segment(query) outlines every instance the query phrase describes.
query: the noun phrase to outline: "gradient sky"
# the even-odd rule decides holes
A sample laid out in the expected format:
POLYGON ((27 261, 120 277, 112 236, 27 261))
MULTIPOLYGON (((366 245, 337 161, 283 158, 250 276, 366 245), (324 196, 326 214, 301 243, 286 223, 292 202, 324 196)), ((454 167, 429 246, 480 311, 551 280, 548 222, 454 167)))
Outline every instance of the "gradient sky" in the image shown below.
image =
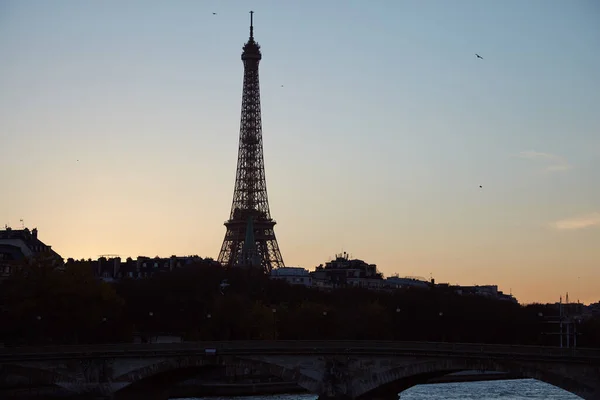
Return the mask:
POLYGON ((495 284, 524 302, 552 302, 568 291, 572 300, 600 301, 600 4, 595 0, 319 1, 120 1, 66 1, 0 0, 0 223, 40 229, 40 238, 65 257, 95 258, 103 254, 163 256, 196 254, 216 258, 226 230, 223 224, 230 212, 235 173, 243 70, 240 54, 248 37, 249 9, 255 10, 255 37, 262 47, 261 87, 266 174, 272 215, 277 220, 276 233, 286 264, 312 269, 342 251, 377 265, 383 273, 426 277, 454 284, 495 284))

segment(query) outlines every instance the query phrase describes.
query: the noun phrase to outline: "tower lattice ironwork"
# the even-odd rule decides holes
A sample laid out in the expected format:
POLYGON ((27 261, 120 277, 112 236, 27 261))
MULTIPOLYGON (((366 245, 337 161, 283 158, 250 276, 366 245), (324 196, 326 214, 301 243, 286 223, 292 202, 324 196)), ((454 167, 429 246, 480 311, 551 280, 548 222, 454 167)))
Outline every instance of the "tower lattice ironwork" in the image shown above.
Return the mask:
POLYGON ((259 45, 253 38, 253 12, 250 11, 250 38, 243 48, 242 59, 244 67, 243 89, 237 170, 231 211, 229 220, 225 222, 226 232, 218 260, 224 266, 235 267, 261 268, 266 274, 274 268, 284 267, 284 264, 274 232, 275 221, 271 218, 268 202, 264 163, 259 83, 259 63, 262 58, 259 45))

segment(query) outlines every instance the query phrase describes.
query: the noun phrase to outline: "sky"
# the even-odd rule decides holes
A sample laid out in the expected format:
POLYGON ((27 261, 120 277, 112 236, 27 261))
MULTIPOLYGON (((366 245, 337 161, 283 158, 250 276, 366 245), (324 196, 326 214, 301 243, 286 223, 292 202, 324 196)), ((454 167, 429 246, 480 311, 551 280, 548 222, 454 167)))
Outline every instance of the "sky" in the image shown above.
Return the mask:
POLYGON ((285 265, 313 269, 343 251, 375 265, 386 275, 419 276, 453 284, 493 284, 523 302, 555 302, 568 291, 571 299, 588 303, 600 301, 600 4, 594 0, 412 1, 232 1, 165 1, 144 0, 68 1, 0 0, 0 223, 39 229, 39 238, 65 257, 198 255, 217 259, 231 205, 236 168, 243 70, 240 54, 249 34, 249 10, 254 10, 254 33, 263 53, 260 69, 264 149, 269 203, 285 265))

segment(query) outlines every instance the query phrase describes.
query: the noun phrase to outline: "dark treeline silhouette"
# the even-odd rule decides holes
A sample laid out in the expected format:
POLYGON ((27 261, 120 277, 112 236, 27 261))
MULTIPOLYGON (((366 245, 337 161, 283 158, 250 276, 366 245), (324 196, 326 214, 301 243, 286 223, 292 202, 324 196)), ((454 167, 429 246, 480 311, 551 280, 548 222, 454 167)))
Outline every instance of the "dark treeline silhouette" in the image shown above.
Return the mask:
MULTIPOLYGON (((149 278, 137 280, 126 279, 114 284, 97 281, 86 263, 70 263, 60 270, 38 263, 24 265, 16 274, 0 284, 0 341, 8 345, 70 344, 131 342, 136 332, 145 338, 162 334, 181 335, 185 340, 318 339, 435 341, 542 345, 559 346, 558 324, 549 324, 547 319, 558 315, 557 306, 536 304, 523 306, 511 302, 494 300, 479 296, 462 296, 441 288, 397 290, 389 293, 350 288, 327 292, 270 280, 265 276, 242 270, 227 270, 207 260, 149 278), (223 289, 221 284, 225 278, 229 286, 223 289)), ((578 347, 600 347, 600 319, 583 319, 578 325, 578 347)))

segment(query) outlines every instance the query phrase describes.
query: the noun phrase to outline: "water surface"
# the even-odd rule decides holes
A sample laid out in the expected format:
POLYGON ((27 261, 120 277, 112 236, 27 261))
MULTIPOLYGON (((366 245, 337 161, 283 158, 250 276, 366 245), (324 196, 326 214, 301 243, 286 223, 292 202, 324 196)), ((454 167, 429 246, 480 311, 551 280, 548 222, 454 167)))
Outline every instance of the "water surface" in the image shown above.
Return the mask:
MULTIPOLYGON (((399 399, 404 400, 493 400, 499 399, 508 400, 533 400, 576 400, 581 398, 568 392, 540 381, 527 379, 517 380, 436 384, 417 385, 401 393, 399 399)), ((302 394, 261 396, 239 397, 235 400, 315 400, 318 396, 302 394)), ((210 398, 195 398, 186 400, 228 400, 232 398, 216 397, 210 398)))

